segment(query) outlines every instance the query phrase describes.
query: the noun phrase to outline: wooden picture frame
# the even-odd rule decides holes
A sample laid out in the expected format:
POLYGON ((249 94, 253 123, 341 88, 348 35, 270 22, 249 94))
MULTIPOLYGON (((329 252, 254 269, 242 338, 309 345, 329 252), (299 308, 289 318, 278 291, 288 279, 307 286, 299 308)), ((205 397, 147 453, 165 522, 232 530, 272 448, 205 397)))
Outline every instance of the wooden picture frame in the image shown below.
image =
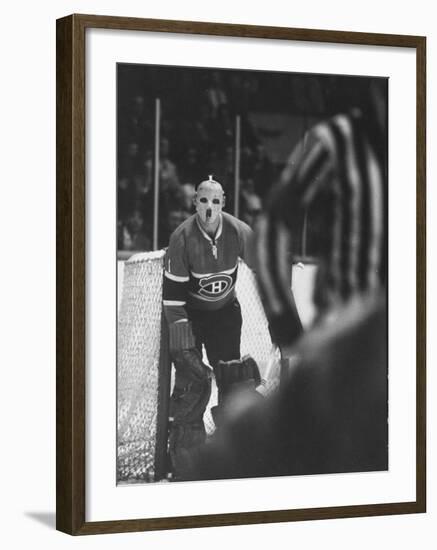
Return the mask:
POLYGON ((411 36, 210 23, 144 19, 88 15, 71 15, 57 21, 57 296, 57 530, 74 535, 249 524, 426 512, 426 305, 426 231, 426 38, 418 36, 411 36), (85 389, 86 367, 85 333, 86 329, 86 188, 85 104, 86 46, 85 36, 87 29, 110 29, 132 31, 262 39, 414 49, 416 56, 416 213, 417 221, 416 258, 416 295, 417 313, 416 320, 416 498, 412 501, 339 506, 229 513, 99 521, 86 521, 86 491, 85 438, 87 415, 85 389))

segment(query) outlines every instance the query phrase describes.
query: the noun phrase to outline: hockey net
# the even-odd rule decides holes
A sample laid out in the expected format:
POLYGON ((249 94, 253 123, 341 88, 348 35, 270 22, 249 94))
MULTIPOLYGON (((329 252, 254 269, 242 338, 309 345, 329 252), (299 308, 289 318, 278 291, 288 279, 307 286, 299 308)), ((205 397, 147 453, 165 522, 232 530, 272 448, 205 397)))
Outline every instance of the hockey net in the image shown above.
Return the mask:
MULTIPOLYGON (((118 279, 119 299, 117 353, 117 483, 147 482, 160 479, 165 471, 166 437, 168 410, 168 399, 171 384, 167 342, 162 315, 162 287, 164 250, 150 253, 137 254, 120 266, 118 279)), ((242 261, 239 267, 236 290, 241 305, 243 321, 241 341, 241 355, 250 354, 257 362, 263 378, 268 379, 266 391, 272 391, 277 384, 279 369, 279 353, 272 344, 266 319, 253 274, 242 261)), ((205 423, 208 434, 214 430, 210 409, 216 402, 216 392, 213 390, 210 403, 205 415, 205 423)))

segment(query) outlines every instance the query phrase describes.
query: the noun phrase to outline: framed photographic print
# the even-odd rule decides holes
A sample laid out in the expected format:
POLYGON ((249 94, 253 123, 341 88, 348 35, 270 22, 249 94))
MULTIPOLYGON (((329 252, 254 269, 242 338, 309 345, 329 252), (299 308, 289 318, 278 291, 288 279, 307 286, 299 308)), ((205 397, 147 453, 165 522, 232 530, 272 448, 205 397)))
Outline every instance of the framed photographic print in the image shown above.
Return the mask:
POLYGON ((426 41, 423 37, 82 15, 73 15, 57 20, 57 529, 73 535, 426 512, 425 244, 426 41))

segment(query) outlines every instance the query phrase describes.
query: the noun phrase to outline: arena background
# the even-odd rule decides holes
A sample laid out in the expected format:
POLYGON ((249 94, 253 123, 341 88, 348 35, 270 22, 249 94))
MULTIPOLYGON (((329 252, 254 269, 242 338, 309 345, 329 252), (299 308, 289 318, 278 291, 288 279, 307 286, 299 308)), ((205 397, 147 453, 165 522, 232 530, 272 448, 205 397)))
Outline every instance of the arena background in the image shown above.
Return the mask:
MULTIPOLYGON (((352 106, 368 109, 372 77, 325 75, 126 64, 117 64, 117 237, 118 259, 125 260, 134 253, 159 249, 167 246, 171 232, 194 211, 192 203, 195 187, 210 174, 222 184, 226 197, 225 209, 253 227, 273 185, 295 147, 305 148, 304 135, 316 122, 336 113, 343 112, 352 106)), ((307 262, 317 255, 319 238, 325 229, 320 223, 323 201, 318 201, 309 212, 302 212, 300 230, 294 255, 307 262)))

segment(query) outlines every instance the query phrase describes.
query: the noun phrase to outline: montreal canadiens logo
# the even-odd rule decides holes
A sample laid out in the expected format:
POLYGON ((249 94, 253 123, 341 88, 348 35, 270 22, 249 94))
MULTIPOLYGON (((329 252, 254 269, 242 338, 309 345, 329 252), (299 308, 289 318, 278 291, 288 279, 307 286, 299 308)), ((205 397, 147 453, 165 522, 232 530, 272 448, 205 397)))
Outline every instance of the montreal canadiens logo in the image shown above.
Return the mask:
POLYGON ((233 282, 232 278, 228 275, 224 274, 217 274, 206 278, 202 278, 199 282, 200 287, 199 292, 202 296, 210 298, 218 298, 224 294, 231 287, 233 282))

